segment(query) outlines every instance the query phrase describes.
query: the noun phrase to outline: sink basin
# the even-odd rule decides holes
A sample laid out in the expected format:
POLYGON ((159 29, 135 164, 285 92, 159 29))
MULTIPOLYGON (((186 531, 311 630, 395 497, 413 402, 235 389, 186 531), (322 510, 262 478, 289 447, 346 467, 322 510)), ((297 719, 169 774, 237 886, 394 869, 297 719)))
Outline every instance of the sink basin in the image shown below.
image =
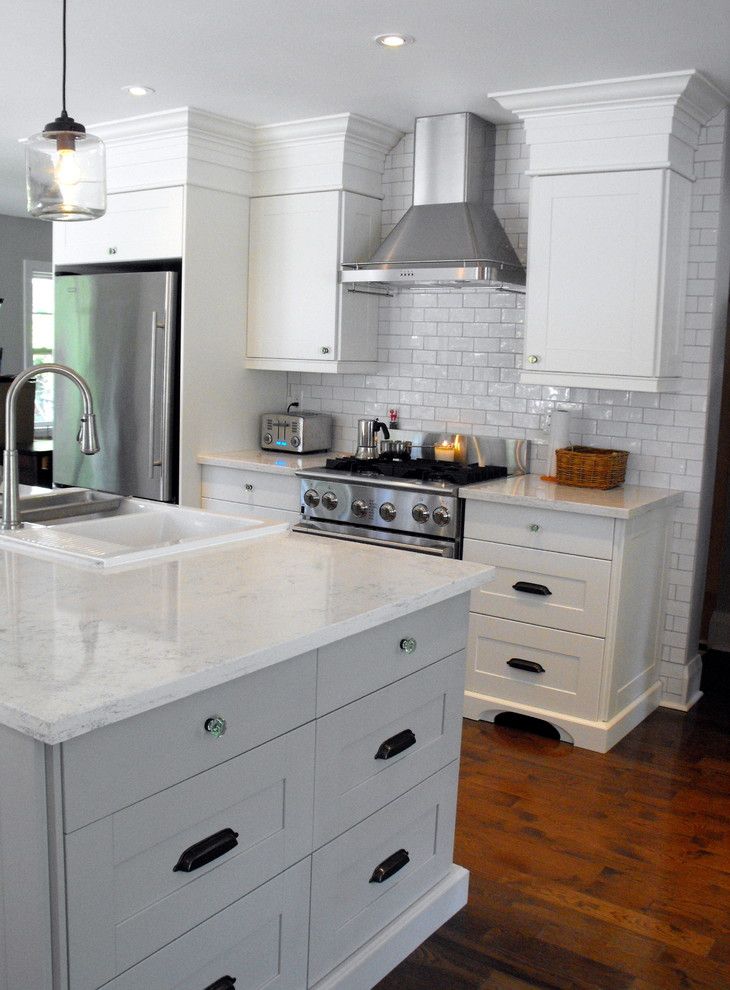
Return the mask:
POLYGON ((227 516, 139 499, 118 497, 85 490, 71 489, 21 500, 21 515, 24 525, 19 530, 0 532, 0 549, 13 549, 49 559, 72 561, 96 567, 111 567, 223 545, 284 531, 288 528, 288 524, 245 517, 227 516))

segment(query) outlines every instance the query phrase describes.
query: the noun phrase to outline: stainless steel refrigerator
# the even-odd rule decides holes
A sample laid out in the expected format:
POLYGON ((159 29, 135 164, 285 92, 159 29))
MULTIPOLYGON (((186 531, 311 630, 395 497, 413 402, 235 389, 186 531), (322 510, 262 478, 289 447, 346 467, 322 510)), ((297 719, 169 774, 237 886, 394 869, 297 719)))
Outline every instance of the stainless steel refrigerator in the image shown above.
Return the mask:
POLYGON ((96 456, 83 456, 76 441, 81 405, 79 391, 60 380, 54 384, 53 477, 55 484, 90 488, 125 495, 163 501, 177 501, 177 343, 178 273, 174 271, 109 271, 102 273, 56 274, 56 297, 54 359, 73 368, 87 380, 93 395, 101 450, 96 456))

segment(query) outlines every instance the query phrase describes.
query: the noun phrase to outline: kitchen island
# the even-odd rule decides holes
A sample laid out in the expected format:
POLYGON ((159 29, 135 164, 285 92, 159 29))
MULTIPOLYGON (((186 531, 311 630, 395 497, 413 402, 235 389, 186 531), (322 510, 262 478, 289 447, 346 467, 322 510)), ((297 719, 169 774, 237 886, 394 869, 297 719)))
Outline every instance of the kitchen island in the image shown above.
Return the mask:
POLYGON ((468 874, 451 862, 469 593, 492 576, 489 567, 288 534, 105 573, 3 551, 0 653, 0 989, 24 985, 39 990, 223 990, 369 988, 465 903, 468 874))

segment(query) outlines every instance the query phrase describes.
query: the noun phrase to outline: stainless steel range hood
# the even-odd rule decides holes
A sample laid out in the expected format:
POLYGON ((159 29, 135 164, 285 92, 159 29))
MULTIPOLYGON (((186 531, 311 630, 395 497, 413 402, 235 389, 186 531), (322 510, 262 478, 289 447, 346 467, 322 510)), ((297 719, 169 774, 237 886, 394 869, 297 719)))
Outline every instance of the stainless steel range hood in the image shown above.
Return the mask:
POLYGON ((525 292, 525 271, 493 209, 495 126, 471 112, 417 118, 415 124, 415 150, 412 206, 370 259, 363 262, 353 261, 342 266, 341 281, 348 283, 419 285, 457 285, 470 284, 525 292))

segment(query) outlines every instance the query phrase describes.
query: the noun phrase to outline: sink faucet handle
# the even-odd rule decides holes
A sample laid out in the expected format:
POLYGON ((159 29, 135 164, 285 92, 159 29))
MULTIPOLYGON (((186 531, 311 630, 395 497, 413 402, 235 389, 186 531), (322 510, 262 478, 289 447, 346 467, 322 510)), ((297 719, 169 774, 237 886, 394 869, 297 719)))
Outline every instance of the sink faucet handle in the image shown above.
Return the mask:
POLYGON ((97 453, 100 449, 97 432, 95 414, 89 413, 81 416, 80 427, 77 439, 83 453, 88 455, 97 453))

